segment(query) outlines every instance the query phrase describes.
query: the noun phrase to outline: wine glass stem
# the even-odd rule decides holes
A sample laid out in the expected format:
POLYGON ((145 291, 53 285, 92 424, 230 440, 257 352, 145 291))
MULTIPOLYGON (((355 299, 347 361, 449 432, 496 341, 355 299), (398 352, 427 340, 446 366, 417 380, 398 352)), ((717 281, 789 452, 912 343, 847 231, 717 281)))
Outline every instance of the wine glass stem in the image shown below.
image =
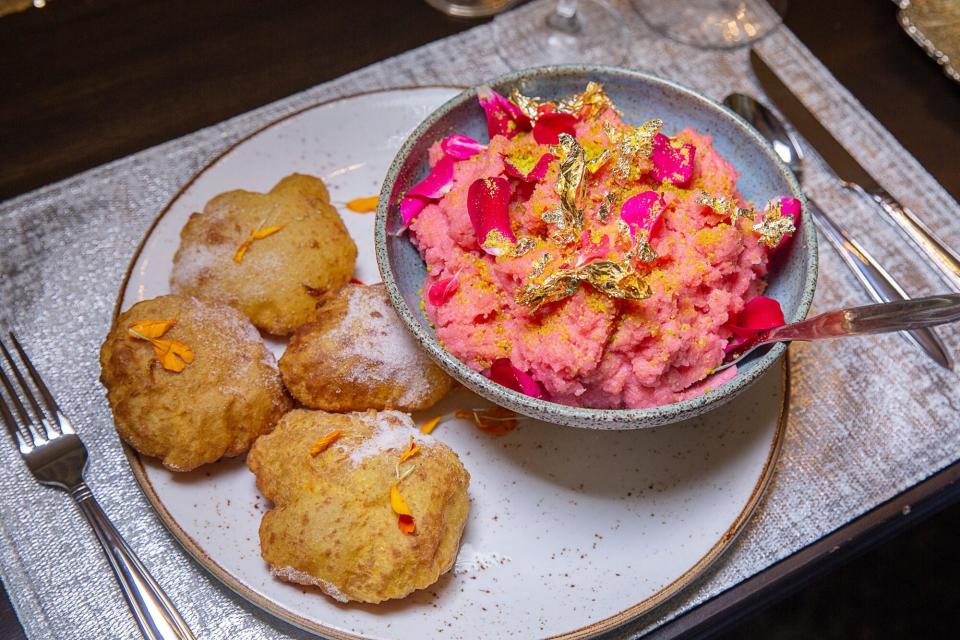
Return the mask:
POLYGON ((577 10, 578 0, 558 0, 556 4, 555 9, 547 18, 546 22, 551 28, 568 33, 577 33, 580 29, 580 24, 577 15, 577 10))

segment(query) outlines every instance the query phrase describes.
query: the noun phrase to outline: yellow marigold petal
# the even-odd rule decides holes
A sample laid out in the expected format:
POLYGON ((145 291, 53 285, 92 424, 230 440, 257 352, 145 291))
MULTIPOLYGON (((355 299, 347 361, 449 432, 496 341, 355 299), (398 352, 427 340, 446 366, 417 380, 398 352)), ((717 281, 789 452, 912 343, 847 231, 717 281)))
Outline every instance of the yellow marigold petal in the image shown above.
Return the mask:
POLYGON ((160 338, 176 324, 177 318, 165 320, 143 320, 135 322, 129 325, 128 331, 132 336, 140 338, 160 338))
POLYGON ((346 207, 351 211, 359 213, 368 213, 376 210, 379 198, 378 196, 369 196, 352 199, 346 203, 346 207))
POLYGON ((415 531, 415 522, 412 513, 400 494, 395 483, 390 488, 390 499, 391 507, 398 517, 398 527, 403 533, 410 534, 415 531))
POLYGON ((337 429, 338 430, 333 430, 318 440, 311 448, 309 452, 311 456, 316 456, 325 451, 342 436, 342 431, 337 429))
POLYGON ((420 432, 423 434, 428 435, 437 427, 443 416, 436 416, 423 424, 420 428, 420 432))

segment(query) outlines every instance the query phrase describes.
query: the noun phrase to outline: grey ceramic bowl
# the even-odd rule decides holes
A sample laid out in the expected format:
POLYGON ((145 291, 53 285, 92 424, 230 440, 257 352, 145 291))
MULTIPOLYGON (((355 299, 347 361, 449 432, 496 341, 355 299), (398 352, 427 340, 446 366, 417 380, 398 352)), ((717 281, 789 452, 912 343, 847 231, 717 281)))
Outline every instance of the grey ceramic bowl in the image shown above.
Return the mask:
MULTIPOLYGON (((485 118, 472 88, 448 101, 423 121, 404 143, 390 167, 381 192, 375 227, 376 254, 382 277, 398 315, 430 356, 452 377, 481 396, 524 415, 559 424, 600 429, 631 429, 665 425, 705 413, 735 398, 775 364, 785 351, 784 344, 777 344, 764 355, 745 363, 733 380, 697 398, 655 408, 623 410, 572 407, 530 397, 501 386, 465 365, 441 346, 421 308, 421 290, 426 273, 425 264, 405 234, 396 235, 400 222, 398 202, 401 195, 428 173, 427 151, 434 142, 452 133, 462 133, 483 141, 487 139, 485 118)), ((716 149, 742 172, 737 186, 746 197, 760 203, 779 195, 791 195, 804 202, 803 220, 808 220, 805 201, 796 179, 756 131, 725 107, 687 88, 645 73, 610 67, 577 65, 535 68, 507 74, 487 83, 504 95, 516 86, 525 94, 553 100, 582 90, 590 79, 601 83, 628 122, 638 123, 653 116, 664 119, 668 134, 689 126, 711 135, 716 149)), ((804 319, 813 298, 817 274, 817 246, 814 226, 805 221, 793 241, 787 257, 768 275, 768 294, 781 302, 787 322, 804 319)))

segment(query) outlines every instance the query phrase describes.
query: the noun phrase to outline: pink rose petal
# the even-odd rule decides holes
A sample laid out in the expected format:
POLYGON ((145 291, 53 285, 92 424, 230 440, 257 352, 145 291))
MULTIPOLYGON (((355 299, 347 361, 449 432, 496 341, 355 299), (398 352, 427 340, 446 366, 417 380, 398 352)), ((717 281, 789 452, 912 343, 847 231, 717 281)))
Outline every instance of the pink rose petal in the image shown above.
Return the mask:
POLYGON ((467 208, 476 236, 478 244, 487 253, 491 255, 501 255, 504 250, 500 247, 488 247, 484 246, 488 236, 492 231, 499 231, 503 237, 511 242, 517 241, 510 227, 508 207, 510 198, 510 188, 508 180, 502 177, 476 179, 469 187, 467 201, 467 208))
POLYGON ((496 135, 503 135, 509 139, 526 130, 530 130, 530 120, 522 113, 518 107, 488 86, 483 85, 477 88, 477 93, 480 104, 486 115, 489 136, 492 138, 496 135))
POLYGON ((534 139, 538 144, 553 145, 559 143, 559 134, 566 133, 572 136, 575 135, 575 125, 577 121, 576 117, 567 113, 544 113, 539 115, 533 127, 533 135, 534 139))
POLYGON ((621 205, 620 217, 630 228, 631 238, 635 238, 637 230, 643 230, 649 232, 649 236, 653 236, 654 232, 658 230, 666 205, 663 195, 654 191, 645 191, 630 198, 621 205))
POLYGON ((460 134, 453 134, 443 139, 440 144, 442 152, 455 160, 465 160, 485 150, 487 146, 470 137, 460 134))
POLYGON ((550 162, 554 161, 554 155, 545 152, 525 175, 521 169, 512 164, 511 159, 505 155, 504 162, 505 173, 510 176, 517 178, 525 182, 537 182, 543 179, 549 167, 550 162))
POLYGON ((532 397, 541 399, 545 398, 545 392, 541 385, 529 374, 513 366, 508 358, 499 358, 492 363, 489 372, 484 374, 493 381, 503 386, 532 397))
MULTIPOLYGON (((782 215, 793 218, 795 228, 799 229, 801 218, 802 207, 800 201, 794 197, 782 196, 779 200, 781 207, 781 211, 782 215)), ((796 233, 781 237, 780 242, 771 251, 776 252, 789 243, 796 233)))
POLYGON ((447 193, 452 188, 454 173, 454 161, 451 157, 444 156, 436 163, 427 176, 408 191, 407 196, 419 196, 431 199, 438 199, 447 193))
POLYGON ((459 281, 457 275, 451 277, 439 280, 432 285, 428 291, 428 299, 431 305, 436 307, 448 302, 459 287, 459 281))
POLYGON ((610 237, 605 234, 599 243, 593 243, 590 236, 590 232, 585 230, 581 236, 581 249, 575 266, 579 267, 593 260, 597 259, 606 258, 610 252, 610 237))
POLYGON ((692 178, 696 148, 691 144, 685 143, 679 148, 674 148, 668 137, 662 134, 657 134, 653 140, 651 158, 654 168, 652 172, 654 179, 660 182, 667 180, 678 186, 686 184, 692 178))
POLYGON ((427 198, 416 196, 408 196, 401 199, 400 208, 401 217, 403 225, 403 229, 407 228, 415 217, 424 209, 429 202, 427 198))

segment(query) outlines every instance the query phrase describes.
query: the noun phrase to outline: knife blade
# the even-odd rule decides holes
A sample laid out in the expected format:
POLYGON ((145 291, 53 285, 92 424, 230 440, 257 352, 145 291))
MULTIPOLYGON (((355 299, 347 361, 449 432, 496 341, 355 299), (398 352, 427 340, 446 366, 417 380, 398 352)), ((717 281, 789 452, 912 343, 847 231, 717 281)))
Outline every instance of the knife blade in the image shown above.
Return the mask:
POLYGON ((856 193, 884 212, 890 221, 906 234, 926 261, 953 290, 960 291, 960 256, 943 241, 921 220, 909 209, 903 206, 877 182, 875 178, 850 154, 804 105, 790 89, 760 57, 755 50, 750 50, 751 65, 763 89, 780 111, 825 161, 840 180, 842 185, 856 193))

